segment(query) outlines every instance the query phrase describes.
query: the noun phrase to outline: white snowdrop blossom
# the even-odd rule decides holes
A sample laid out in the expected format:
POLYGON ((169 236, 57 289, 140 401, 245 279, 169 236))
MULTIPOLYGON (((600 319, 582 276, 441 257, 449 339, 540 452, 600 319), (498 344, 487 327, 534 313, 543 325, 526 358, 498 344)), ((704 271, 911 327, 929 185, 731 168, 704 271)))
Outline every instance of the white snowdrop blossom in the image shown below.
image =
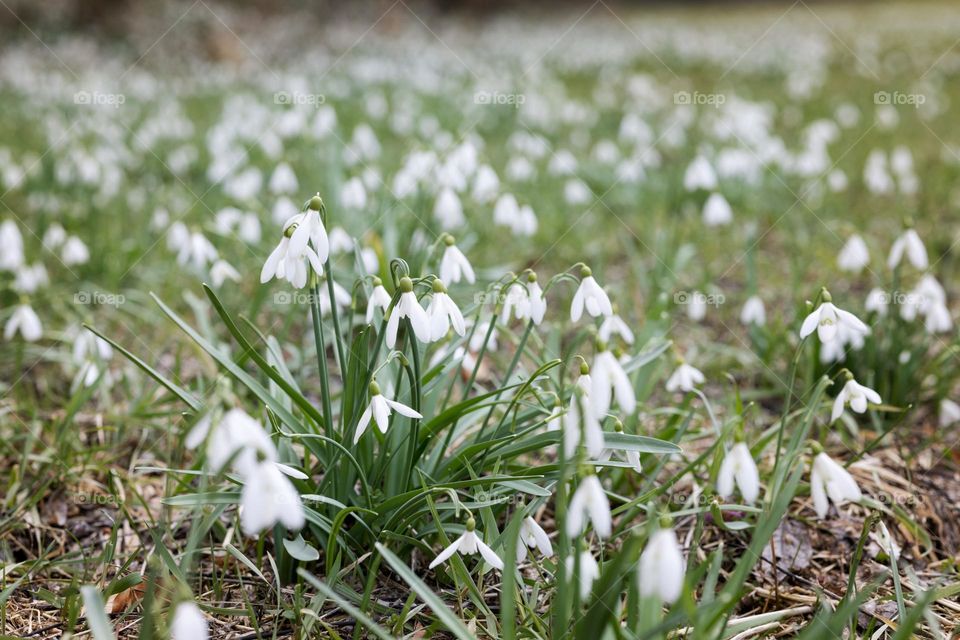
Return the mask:
POLYGON ((841 326, 860 333, 866 334, 870 332, 869 328, 856 316, 833 305, 829 298, 829 294, 825 294, 823 303, 812 312, 804 320, 799 333, 801 340, 816 331, 820 341, 826 343, 835 339, 841 326))
POLYGON ((364 411, 359 420, 354 438, 354 445, 359 441, 372 419, 383 434, 387 433, 389 425, 389 417, 394 411, 403 416, 415 419, 422 419, 422 414, 401 403, 387 398, 381 394, 379 385, 373 380, 369 385, 370 395, 370 403, 364 411))
POLYGON ((241 496, 241 528, 246 535, 255 536, 264 530, 272 527, 278 522, 289 530, 299 530, 304 526, 305 518, 302 502, 296 489, 286 475, 271 460, 262 460, 244 472, 244 484, 241 496))
POLYGON ((629 415, 636 410, 636 399, 632 384, 622 366, 613 353, 606 349, 605 343, 600 343, 591 368, 591 389, 589 395, 591 405, 595 412, 598 419, 602 418, 609 410, 614 397, 621 411, 629 415))
POLYGON ((745 302, 740 315, 740 320, 742 324, 749 326, 749 325, 764 326, 766 323, 766 317, 765 308, 762 300, 758 295, 753 295, 745 302))
POLYGON ((536 521, 533 517, 527 516, 520 524, 519 538, 516 554, 518 564, 527 557, 527 548, 534 549, 538 549, 544 557, 553 557, 553 548, 549 537, 545 531, 536 521))
POLYGON ((610 536, 612 529, 612 519, 608 500, 599 479, 596 475, 591 474, 581 479, 568 505, 565 524, 567 533, 570 538, 576 538, 583 534, 588 523, 592 524, 594 530, 597 536, 602 539, 610 536))
POLYGON ((177 605, 170 626, 170 634, 171 640, 208 640, 209 635, 207 622, 201 610, 194 602, 186 601, 177 605))
POLYGON ((387 326, 386 343, 388 348, 394 349, 400 320, 404 318, 408 318, 416 338, 423 343, 429 343, 431 339, 431 320, 420 304, 413 290, 413 284, 409 277, 400 278, 399 286, 401 293, 399 300, 390 313, 387 326))
POLYGON ((727 453, 718 472, 717 485, 717 492, 720 497, 725 499, 733 494, 735 486, 739 489, 741 496, 748 504, 752 504, 759 497, 760 483, 758 468, 747 445, 743 442, 737 442, 727 453))
POLYGON ((908 228, 894 241, 888 259, 888 268, 893 269, 898 266, 905 255, 910 263, 916 268, 920 270, 926 270, 929 265, 927 253, 923 243, 916 231, 912 228, 908 228))
POLYGON ((881 398, 876 391, 858 383, 850 376, 846 383, 836 397, 833 406, 831 416, 831 422, 836 420, 842 415, 845 404, 849 404, 852 410, 858 413, 865 413, 868 407, 868 403, 881 404, 882 402, 881 398))
POLYGON ((857 502, 861 500, 862 494, 855 480, 847 470, 828 456, 825 452, 820 452, 814 459, 810 476, 811 494, 816 512, 819 518, 823 519, 827 515, 829 508, 828 499, 838 506, 848 501, 857 502))
POLYGON ((855 234, 850 237, 841 250, 838 255, 838 267, 842 270, 854 273, 858 273, 869 264, 869 253, 867 245, 860 235, 855 234))
POLYGON ((5 220, 0 226, 0 270, 14 271, 24 263, 23 242, 22 236, 15 222, 11 220, 5 220))
MULTIPOLYGON (((62 248, 61 255, 61 259, 66 266, 82 265, 89 261, 90 254, 88 249, 81 239, 75 236, 72 236, 67 239, 62 248)), ((191 239, 195 246, 193 248, 193 255, 204 258, 203 264, 216 255, 216 251, 205 237, 198 233, 194 233, 191 239)))
POLYGON ((232 467, 237 473, 245 474, 257 464, 258 460, 275 461, 278 455, 275 446, 259 421, 255 419, 239 408, 230 409, 214 426, 212 414, 208 414, 197 423, 187 436, 185 443, 188 448, 195 448, 210 436, 206 449, 207 459, 212 469, 220 471, 232 457, 232 467))
POLYGON ((465 532, 439 554, 430 564, 428 568, 432 569, 446 561, 456 553, 466 556, 479 553, 486 562, 498 570, 503 570, 504 566, 501 559, 482 539, 475 531, 476 521, 472 517, 467 520, 465 532))
POLYGON ((235 282, 239 282, 241 278, 240 274, 233 266, 223 259, 218 259, 212 266, 210 272, 211 281, 214 287, 220 287, 227 279, 235 282))
POLYGON ((308 262, 318 276, 323 273, 322 261, 316 252, 304 243, 298 244, 299 252, 295 251, 292 242, 292 235, 297 233, 294 226, 302 219, 300 213, 287 220, 283 227, 283 236, 279 244, 268 257, 261 271, 260 282, 265 283, 274 278, 285 279, 293 286, 300 289, 307 285, 308 275, 308 262))
POLYGON ((698 155, 686 169, 683 182, 685 190, 689 191, 704 190, 712 190, 716 188, 718 183, 716 173, 708 160, 703 155, 698 155))
POLYGON ((432 284, 433 292, 426 311, 430 324, 430 336, 432 341, 437 341, 445 337, 451 326, 459 336, 465 335, 465 323, 462 313, 447 291, 441 280, 435 279, 432 284))
POLYGON ((581 268, 581 282, 572 300, 570 316, 573 322, 579 321, 585 308, 589 315, 593 317, 613 315, 612 305, 606 293, 593 277, 590 268, 585 267, 581 268))
POLYGON ((619 335, 623 342, 629 345, 633 345, 635 340, 633 332, 620 316, 615 313, 606 317, 598 330, 598 337, 605 342, 609 342, 614 334, 619 335))
POLYGON ((355 176, 347 181, 342 187, 340 193, 340 204, 344 209, 354 211, 360 211, 367 207, 367 192, 365 187, 361 178, 355 176))
POLYGON ((280 163, 274 170, 269 181, 269 188, 271 192, 276 195, 295 193, 298 189, 298 181, 294 172, 288 164, 284 163, 280 163))
POLYGON ((12 339, 18 332, 26 342, 34 342, 42 338, 43 332, 42 325, 38 316, 29 304, 23 303, 15 307, 4 328, 4 339, 8 341, 12 339))
POLYGON ((662 528, 653 533, 639 559, 638 573, 640 596, 645 597, 655 597, 664 603, 671 604, 677 600, 681 594, 684 581, 685 569, 683 555, 674 531, 669 528, 662 528))
POLYGON ((475 273, 469 261, 459 248, 455 244, 455 240, 452 236, 448 235, 444 238, 446 246, 439 265, 439 276, 441 280, 447 283, 457 283, 463 280, 470 284, 475 283, 475 273))
POLYGON ((314 196, 309 202, 307 210, 300 214, 296 222, 296 227, 290 237, 290 251, 293 255, 300 256, 306 251, 308 242, 312 245, 321 265, 326 262, 330 254, 330 244, 321 214, 324 210, 323 200, 318 196, 314 196))
POLYGON ((877 287, 872 289, 867 296, 864 307, 867 311, 877 313, 878 316, 883 317, 887 315, 890 296, 882 289, 877 287))
POLYGON ((733 219, 732 208, 726 199, 720 193, 714 193, 709 196, 704 205, 702 214, 704 224, 708 227, 721 226, 729 224, 733 219))
POLYGON ((666 383, 666 388, 668 392, 674 392, 679 390, 685 392, 693 391, 697 385, 702 384, 705 380, 703 373, 698 369, 682 361, 668 379, 666 383))
POLYGON ((440 192, 436 200, 433 211, 434 218, 438 221, 441 227, 446 230, 462 227, 466 222, 461 201, 456 192, 451 188, 447 187, 440 192))
POLYGON ((392 297, 383 285, 381 279, 376 276, 373 280, 373 289, 368 300, 365 319, 366 324, 370 324, 373 320, 375 310, 379 308, 386 313, 392 300, 392 297))
POLYGON ((939 409, 939 419, 938 421, 940 428, 944 428, 960 421, 960 404, 950 399, 945 398, 940 402, 939 409))
MULTIPOLYGON (((600 574, 600 569, 598 563, 589 549, 585 548, 579 552, 579 569, 578 582, 580 599, 585 600, 589 597, 594 583, 600 574)), ((566 561, 566 565, 567 573, 572 575, 577 568, 575 564, 576 560, 574 556, 569 556, 566 561)))
POLYGON ((690 320, 696 322, 700 322, 705 318, 707 310, 707 296, 699 291, 695 291, 686 298, 687 311, 687 315, 690 320))
POLYGON ((589 389, 592 384, 589 374, 580 376, 577 383, 579 391, 572 398, 568 409, 563 418, 563 429, 564 453, 567 458, 572 458, 581 444, 585 446, 588 456, 595 459, 602 455, 605 446, 604 433, 598 419, 599 414, 591 403, 589 389))

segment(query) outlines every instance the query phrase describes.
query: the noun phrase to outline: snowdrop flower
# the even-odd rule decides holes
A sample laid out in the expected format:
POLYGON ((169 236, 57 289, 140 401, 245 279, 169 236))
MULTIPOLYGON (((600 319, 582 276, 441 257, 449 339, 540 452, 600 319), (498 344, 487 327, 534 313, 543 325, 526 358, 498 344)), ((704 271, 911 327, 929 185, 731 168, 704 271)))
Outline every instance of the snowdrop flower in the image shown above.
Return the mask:
POLYGON ((328 235, 328 241, 331 255, 335 255, 348 252, 354 250, 354 239, 343 228, 338 226, 331 229, 328 235))
POLYGON ((395 345, 400 319, 408 318, 416 338, 423 343, 431 342, 432 327, 430 318, 421 306, 413 290, 412 280, 405 276, 400 279, 399 286, 401 293, 399 300, 390 313, 387 326, 386 344, 388 348, 393 349, 395 345))
POLYGON ((17 225, 11 220, 7 220, 0 224, 0 270, 14 271, 24 263, 23 244, 23 240, 17 225))
POLYGON ((284 196, 277 199, 272 207, 271 216, 276 223, 282 223, 291 217, 296 215, 300 212, 297 207, 290 198, 284 196))
POLYGON ((34 342, 38 340, 42 337, 43 331, 40 319, 29 304, 23 303, 16 307, 7 322, 4 329, 4 339, 8 341, 12 339, 15 334, 19 332, 23 339, 28 342, 34 342))
POLYGON ((285 163, 280 163, 275 169, 271 176, 269 183, 270 192, 276 195, 295 193, 298 189, 298 182, 295 174, 290 166, 285 163))
POLYGON ((844 360, 847 354, 849 345, 850 350, 857 351, 863 348, 865 342, 863 333, 855 331, 841 324, 835 340, 821 344, 820 359, 822 363, 837 362, 844 360))
POLYGON ((944 428, 960 421, 960 404, 946 398, 941 401, 939 407, 939 424, 940 428, 944 428))
POLYGON ((596 475, 590 474, 581 479, 577 488, 570 500, 566 516, 566 530, 569 537, 574 538, 579 537, 584 531, 588 522, 592 523, 594 530, 600 539, 610 537, 612 530, 612 517, 610 512, 609 503, 600 481, 596 475))
POLYGON ((598 331, 598 337, 605 342, 610 342, 612 336, 615 334, 619 335, 624 342, 628 345, 633 345, 635 340, 633 332, 623 320, 615 313, 604 319, 598 331))
POLYGON ((504 566, 502 561, 475 531, 476 521, 472 517, 467 520, 465 532, 445 549, 430 563, 429 568, 432 569, 444 562, 458 552, 465 556, 474 554, 478 552, 486 562, 495 568, 502 571, 504 566))
POLYGON ((100 362, 108 360, 112 357, 113 351, 110 344, 98 336, 87 330, 78 330, 74 339, 72 353, 73 362, 80 367, 82 374, 82 381, 85 386, 89 387, 96 381, 100 373, 100 362))
POLYGON ((707 310, 707 296, 699 291, 695 291, 684 300, 687 304, 687 315, 690 320, 696 322, 700 322, 705 318, 707 310))
MULTIPOLYGON (((334 301, 338 309, 343 309, 351 305, 352 299, 350 292, 334 280, 332 288, 334 301)), ((331 313, 331 303, 329 295, 321 295, 319 299, 319 303, 321 315, 325 316, 331 313)))
POLYGON ((845 327, 857 332, 865 334, 870 332, 869 328, 854 315, 833 305, 829 293, 823 290, 821 305, 807 316, 801 325, 800 338, 804 339, 816 330, 820 341, 826 343, 835 339, 841 326, 845 327))
MULTIPOLYGON (((82 265, 89 261, 89 250, 82 240, 75 236, 70 236, 63 246, 61 254, 61 259, 66 266, 82 265)), ((194 234, 199 236, 206 244, 212 247, 201 234, 194 234)), ((208 249, 205 245, 202 249, 208 249)))
POLYGON ((882 289, 878 288, 874 288, 869 292, 865 302, 865 309, 869 312, 875 312, 881 317, 887 316, 889 298, 888 294, 882 289))
POLYGON ((435 279, 432 286, 433 292, 426 313, 430 320, 431 332, 431 340, 437 341, 445 337, 451 326, 458 335, 463 336, 465 332, 465 322, 461 312, 456 304, 448 294, 443 282, 439 279, 435 279))
POLYGON ((466 221, 463 212, 463 208, 460 199, 456 193, 452 188, 446 187, 441 191, 436 200, 433 211, 434 218, 437 220, 442 228, 447 230, 462 227, 466 221))
POLYGON ((473 182, 472 191, 472 196, 475 201, 480 204, 484 204, 490 202, 497 194, 500 188, 500 181, 495 171, 488 165, 483 165, 478 168, 473 182))
POLYGON ((353 177, 344 184, 340 192, 340 204, 344 209, 358 211, 363 210, 367 204, 367 192, 362 180, 358 177, 353 177))
POLYGON ((741 311, 740 318, 741 324, 748 325, 764 326, 766 321, 765 308, 762 299, 756 295, 752 295, 745 303, 741 311))
POLYGON ((529 237, 536 233, 538 226, 538 220, 531 206, 529 205, 523 205, 520 209, 512 225, 512 229, 515 236, 522 237, 529 237))
POLYGON ((246 535, 255 536, 264 530, 272 527, 278 522, 291 530, 299 530, 304 526, 305 518, 301 499, 296 489, 291 482, 272 461, 264 460, 249 468, 244 475, 244 485, 241 495, 241 528, 246 535))
POLYGON ((382 282, 379 277, 374 277, 373 282, 373 289, 368 300, 365 320, 367 324, 372 323, 375 309, 379 307, 384 313, 386 313, 392 300, 391 296, 383 286, 382 282))
POLYGON ((296 228, 290 237, 290 250, 293 255, 300 256, 306 250, 308 241, 312 244, 321 264, 327 262, 330 252, 330 245, 321 214, 325 209, 322 199, 317 195, 310 200, 307 210, 302 213, 296 221, 296 228))
POLYGON ((664 603, 671 604, 677 600, 681 594, 684 581, 685 567, 682 553, 674 531, 668 527, 654 532, 640 556, 638 572, 640 595, 644 597, 654 596, 664 603))
POLYGON ((693 391, 697 385, 702 384, 705 380, 703 373, 696 368, 682 361, 666 382, 666 391, 671 392, 679 391, 689 392, 693 391))
POLYGON ((520 208, 515 196, 507 192, 499 197, 494 207, 493 218, 495 224, 503 226, 513 227, 515 220, 519 214, 520 208))
POLYGON ((630 380, 620 363, 612 352, 607 350, 605 345, 602 341, 597 344, 597 350, 591 370, 592 381, 592 387, 589 395, 592 406, 599 420, 609 411, 614 396, 620 409, 627 414, 632 414, 636 408, 635 394, 630 380))
POLYGON ((28 294, 36 292, 42 286, 49 284, 49 278, 46 270, 42 263, 38 262, 31 266, 22 266, 17 270, 15 279, 12 287, 19 292, 28 294))
POLYGON ((235 282, 239 282, 241 277, 239 272, 231 265, 226 261, 222 259, 218 259, 211 268, 210 273, 211 280, 214 287, 219 287, 227 280, 231 280, 235 282))
POLYGON ((709 227, 726 225, 733 221, 733 216, 731 207, 726 199, 720 193, 712 193, 706 201, 703 208, 703 220, 705 225, 709 227))
POLYGON ((197 605, 193 602, 181 602, 175 609, 170 628, 171 640, 209 640, 208 627, 205 617, 197 605))
POLYGON ((549 537, 542 527, 531 516, 527 516, 520 524, 519 540, 517 546, 516 556, 518 563, 522 562, 527 556, 527 548, 533 549, 537 548, 544 557, 549 557, 553 556, 553 549, 549 537))
POLYGON ((948 307, 941 302, 935 302, 928 307, 926 311, 925 329, 929 334, 949 332, 952 328, 953 324, 948 307))
POLYGON ((595 459, 601 456, 605 446, 604 433, 598 419, 599 414, 591 403, 589 389, 592 384, 590 374, 582 374, 578 380, 577 387, 568 409, 563 418, 564 456, 569 459, 574 457, 578 448, 581 444, 585 446, 588 456, 595 459))
POLYGON ((725 499, 733 494, 735 485, 739 488, 742 498, 750 505, 759 497, 759 473, 748 446, 743 442, 737 442, 726 454, 719 470, 717 482, 717 492, 720 497, 725 499))
MULTIPOLYGON (((583 548, 579 553, 579 592, 581 600, 586 600, 590 595, 593 584, 599 576, 600 572, 599 566, 596 560, 588 548, 583 548)), ((575 558, 571 556, 566 559, 566 568, 568 574, 572 574, 576 568, 575 563, 575 558)))
POLYGON ((67 240, 67 234, 64 228, 59 223, 52 223, 45 232, 42 239, 42 243, 45 248, 52 251, 54 249, 62 245, 67 240))
POLYGON ((259 244, 262 235, 260 221, 256 214, 252 213, 247 213, 240 218, 238 226, 238 236, 245 242, 251 244, 259 244))
POLYGON ((542 323, 546 310, 546 301, 537 280, 537 274, 528 270, 526 286, 514 281, 508 288, 504 300, 501 315, 501 322, 506 325, 509 321, 512 311, 518 320, 532 320, 534 324, 538 326, 542 323))
POLYGON ((301 218, 300 213, 287 220, 283 228, 283 236, 277 247, 273 250, 264 264, 260 276, 260 283, 266 283, 275 277, 279 279, 285 279, 296 288, 303 288, 307 283, 308 272, 307 267, 308 262, 318 276, 323 273, 322 261, 318 255, 311 247, 304 245, 300 247, 300 252, 294 252, 291 237, 296 233, 295 226, 301 218))
POLYGON ((585 307, 590 316, 594 317, 603 316, 611 316, 613 312, 611 303, 606 293, 592 276, 592 272, 589 267, 583 266, 581 270, 581 281, 572 301, 570 316, 573 322, 579 321, 585 307))
POLYGON ((888 268, 895 269, 899 264, 905 255, 910 263, 916 268, 920 270, 926 270, 929 265, 927 253, 922 241, 916 231, 911 228, 907 228, 895 241, 892 246, 888 259, 888 268))
POLYGON ((838 265, 840 269, 849 272, 858 273, 869 264, 869 252, 866 244, 860 235, 855 234, 850 237, 841 250, 838 255, 838 265))
POLYGON ((245 474, 257 464, 258 460, 275 461, 277 457, 275 446, 261 424, 241 409, 235 408, 223 415, 217 425, 213 425, 213 414, 208 414, 197 423, 187 436, 185 443, 188 448, 194 449, 210 436, 206 451, 208 460, 212 468, 219 471, 232 458, 233 469, 239 473, 245 474))
POLYGON ((422 415, 413 409, 399 402, 388 399, 380 393, 379 385, 374 381, 369 384, 370 397, 370 403, 361 416, 357 426, 354 442, 355 445, 366 430, 372 418, 382 433, 386 433, 389 426, 389 417, 394 410, 403 416, 415 419, 422 419, 422 415))
POLYGON ((582 181, 578 179, 569 179, 564 186, 564 198, 568 205, 578 205, 587 203, 590 200, 592 193, 589 187, 582 181))
POLYGON ((827 515, 829 508, 828 497, 837 507, 847 501, 857 502, 862 498, 862 494, 855 480, 845 468, 830 458, 825 452, 820 452, 814 459, 810 476, 811 494, 816 512, 819 518, 823 519, 827 515))
POLYGON ((866 412, 868 406, 868 402, 875 404, 881 404, 882 400, 876 391, 858 383, 853 379, 852 375, 848 373, 848 379, 844 386, 835 398, 831 415, 831 422, 836 420, 842 415, 845 404, 849 404, 852 410, 861 414, 866 412))
POLYGON ((443 238, 446 246, 440 262, 439 269, 439 276, 442 281, 452 283, 457 283, 463 280, 470 284, 475 283, 475 276, 474 271, 469 261, 459 248, 455 244, 455 238, 448 234, 443 238))
POLYGON ((717 177, 713 168, 705 157, 698 155, 687 168, 684 175, 684 187, 687 191, 706 190, 714 190, 717 186, 717 177))

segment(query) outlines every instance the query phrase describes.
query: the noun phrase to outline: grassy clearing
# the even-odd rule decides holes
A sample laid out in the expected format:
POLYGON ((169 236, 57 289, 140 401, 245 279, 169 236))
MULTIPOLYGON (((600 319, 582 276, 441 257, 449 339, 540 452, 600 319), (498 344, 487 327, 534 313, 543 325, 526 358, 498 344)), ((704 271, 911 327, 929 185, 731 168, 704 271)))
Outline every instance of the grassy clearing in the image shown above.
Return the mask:
POLYGON ((950 637, 957 625, 958 480, 954 453, 958 359, 953 319, 957 142, 953 139, 952 22, 940 6, 873 8, 863 14, 803 5, 704 18, 685 11, 634 14, 595 5, 582 20, 520 16, 482 24, 390 9, 392 28, 336 24, 314 46, 291 47, 321 29, 309 20, 259 19, 206 4, 194 7, 144 60, 142 47, 82 46, 55 33, 20 34, 0 65, 0 92, 11 113, 1 124, 0 319, 4 326, 0 411, 4 490, 0 526, 0 629, 14 637, 203 637, 232 637, 744 638, 757 636, 950 637), (211 24, 242 52, 211 63, 191 43, 191 35, 211 24))

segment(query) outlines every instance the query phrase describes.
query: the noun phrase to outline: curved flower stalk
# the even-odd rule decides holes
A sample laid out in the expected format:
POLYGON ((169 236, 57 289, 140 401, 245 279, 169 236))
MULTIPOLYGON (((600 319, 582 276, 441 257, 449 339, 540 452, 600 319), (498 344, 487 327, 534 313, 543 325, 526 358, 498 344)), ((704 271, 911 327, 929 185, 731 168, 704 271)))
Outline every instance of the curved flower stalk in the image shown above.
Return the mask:
POLYGON ((848 404, 853 411, 857 413, 865 413, 868 407, 868 403, 881 404, 882 402, 880 395, 874 390, 858 383, 849 372, 846 372, 847 380, 841 391, 837 394, 833 406, 831 416, 831 422, 835 421, 842 415, 845 404, 848 404))
POLYGON ((593 277, 591 269, 586 266, 581 266, 581 281, 572 301, 570 317, 573 322, 578 321, 584 312, 584 308, 591 317, 611 316, 613 312, 610 300, 606 293, 593 277))
POLYGON ((760 486, 760 480, 757 466, 746 443, 738 442, 726 454, 719 470, 717 481, 717 492, 720 497, 725 499, 733 494, 735 486, 738 488, 743 499, 748 505, 756 501, 759 496, 760 486))
POLYGON ((479 552, 483 559, 494 568, 502 571, 504 567, 503 561, 482 539, 475 531, 476 523, 472 517, 467 520, 466 529, 462 535, 455 540, 430 563, 429 568, 432 569, 446 561, 456 553, 466 556, 475 554, 479 552))
POLYGON ((673 529, 665 528, 658 530, 652 535, 640 557, 638 570, 639 588, 642 597, 655 597, 664 603, 671 604, 677 600, 682 592, 685 571, 683 555, 673 529))
POLYGON ((413 290, 412 280, 404 275, 399 282, 399 286, 401 293, 399 300, 390 313, 386 330, 386 343, 389 348, 394 348, 399 327, 399 323, 402 318, 408 318, 416 338, 423 343, 429 343, 431 339, 431 324, 430 319, 422 307, 413 290))
POLYGON ((841 326, 859 333, 868 334, 871 330, 861 320, 852 314, 833 305, 830 294, 824 289, 822 293, 823 302, 803 320, 799 335, 802 340, 816 331, 821 342, 829 342, 835 339, 841 326))
POLYGON ((566 533, 571 538, 575 538, 584 532, 588 523, 592 524, 594 530, 597 536, 602 539, 610 537, 612 530, 612 518, 608 500, 598 477, 591 473, 582 478, 569 503, 566 516, 566 533))
POLYGON ((829 509, 828 499, 838 506, 848 501, 857 502, 862 499, 862 494, 855 480, 847 470, 828 456, 825 452, 820 452, 815 457, 813 462, 810 476, 811 494, 816 512, 819 518, 825 518, 829 509))
POLYGON ((393 410, 407 418, 419 419, 423 418, 422 414, 399 402, 388 399, 381 394, 379 385, 374 380, 369 384, 370 403, 364 411, 359 420, 353 442, 357 443, 363 435, 372 418, 382 433, 386 433, 389 426, 389 418, 393 410))

